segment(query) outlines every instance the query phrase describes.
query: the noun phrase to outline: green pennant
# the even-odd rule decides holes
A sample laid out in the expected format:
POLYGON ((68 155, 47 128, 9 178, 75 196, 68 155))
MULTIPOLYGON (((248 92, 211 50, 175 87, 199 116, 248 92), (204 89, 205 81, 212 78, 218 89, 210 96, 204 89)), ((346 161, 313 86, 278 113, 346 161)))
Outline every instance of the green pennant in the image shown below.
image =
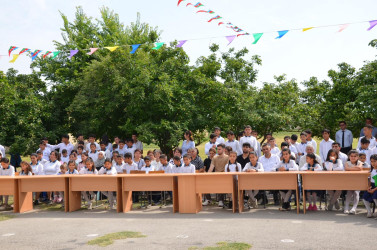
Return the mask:
POLYGON ((57 55, 61 52, 59 51, 55 51, 54 53, 53 51, 53 56, 50 58, 53 59, 57 56, 59 56, 57 55))
POLYGON ((254 40, 255 41, 251 44, 256 44, 262 36, 264 34, 262 33, 255 33, 253 34, 254 40))
POLYGON ((156 46, 153 48, 151 49, 157 50, 161 48, 164 44, 164 42, 159 42, 161 43, 156 43, 156 46))

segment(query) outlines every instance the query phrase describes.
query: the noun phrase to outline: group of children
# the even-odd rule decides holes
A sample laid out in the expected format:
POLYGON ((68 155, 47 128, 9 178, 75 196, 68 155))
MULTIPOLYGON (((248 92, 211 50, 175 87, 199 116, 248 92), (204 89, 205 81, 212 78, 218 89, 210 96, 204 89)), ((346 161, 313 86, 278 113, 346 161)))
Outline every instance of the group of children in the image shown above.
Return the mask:
MULTIPOLYGON (((175 148, 173 157, 169 161, 167 155, 163 154, 160 150, 148 151, 147 156, 143 157, 143 144, 137 140, 137 135, 124 141, 116 137, 113 144, 103 138, 98 145, 94 135, 90 135, 86 143, 82 135, 77 136, 78 142, 75 146, 70 143, 68 135, 62 136, 62 143, 55 145, 50 145, 45 137, 40 143, 40 148, 30 156, 31 162, 22 161, 19 175, 26 175, 94 174, 99 175, 105 175, 130 174, 134 171, 143 171, 147 174, 151 171, 162 171, 166 173, 227 172, 256 172, 291 171, 371 171, 370 188, 363 193, 363 200, 369 217, 377 216, 371 212, 371 202, 377 204, 377 190, 374 178, 377 173, 377 151, 375 138, 372 143, 371 138, 367 136, 371 129, 368 125, 364 129, 366 135, 360 138, 358 148, 347 153, 343 153, 339 143, 330 139, 330 131, 325 129, 322 134, 323 139, 319 147, 319 156, 317 152, 317 143, 311 136, 310 129, 300 133, 300 143, 297 135, 285 136, 280 148, 277 147, 275 138, 270 133, 266 137, 267 142, 261 146, 257 139, 258 133, 252 130, 250 126, 246 126, 244 131, 236 139, 233 131, 227 131, 227 141, 222 138, 220 128, 215 128, 214 133, 210 134, 210 140, 205 146, 205 153, 208 157, 204 161, 200 158, 198 150, 193 142, 192 133, 187 130, 183 144, 184 154, 181 148, 175 148)), ((290 210, 292 190, 271 191, 274 197, 275 204, 282 204, 280 210, 290 210)), ((355 214, 359 199, 360 191, 346 191, 344 214, 355 214), (350 210, 350 203, 354 204, 350 210)), ((247 190, 246 195, 248 207, 258 208, 258 198, 264 202, 268 202, 264 194, 256 190, 247 190)), ((343 192, 338 190, 328 190, 329 199, 328 210, 341 209, 338 200, 343 192)), ((313 211, 317 210, 316 202, 318 197, 322 197, 324 191, 310 190, 306 192, 309 205, 308 210, 313 211)), ((15 168, 9 164, 9 158, 2 157, 0 175, 15 175, 15 168)), ((52 203, 63 203, 63 192, 54 192, 54 194, 47 193, 47 199, 52 203)), ((92 199, 96 194, 92 192, 82 192, 82 196, 86 202, 88 208, 92 209, 92 199)), ((102 193, 109 199, 110 208, 114 207, 115 202, 114 193, 110 191, 102 193)), ((209 205, 212 200, 210 194, 205 194, 203 205, 209 205)), ((219 194, 219 206, 224 206, 224 196, 219 194)), ((4 206, 8 206, 8 196, 1 200, 4 206)), ((35 204, 39 202, 40 194, 36 193, 35 204)))

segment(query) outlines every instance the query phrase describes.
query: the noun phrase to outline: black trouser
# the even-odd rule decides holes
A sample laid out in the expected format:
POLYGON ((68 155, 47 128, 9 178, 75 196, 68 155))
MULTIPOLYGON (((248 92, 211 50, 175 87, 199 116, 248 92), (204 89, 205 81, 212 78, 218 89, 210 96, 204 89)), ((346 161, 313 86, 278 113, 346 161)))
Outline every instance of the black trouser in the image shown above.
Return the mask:
POLYGON ((349 154, 347 153, 352 149, 352 145, 351 147, 345 147, 341 148, 341 150, 340 151, 345 154, 349 154))

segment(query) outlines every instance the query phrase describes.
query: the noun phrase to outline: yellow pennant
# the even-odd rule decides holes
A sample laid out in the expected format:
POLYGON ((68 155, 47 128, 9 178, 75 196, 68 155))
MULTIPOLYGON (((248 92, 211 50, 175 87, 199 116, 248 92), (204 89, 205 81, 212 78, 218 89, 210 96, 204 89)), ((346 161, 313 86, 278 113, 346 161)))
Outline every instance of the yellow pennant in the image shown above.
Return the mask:
POLYGON ((19 54, 13 54, 13 59, 8 62, 10 63, 14 63, 17 59, 19 56, 19 54))
POLYGON ((309 30, 313 28, 314 27, 310 27, 306 28, 302 28, 304 29, 302 31, 304 32, 309 30))
POLYGON ((115 46, 113 47, 104 47, 107 49, 111 51, 112 52, 116 50, 119 46, 115 46))

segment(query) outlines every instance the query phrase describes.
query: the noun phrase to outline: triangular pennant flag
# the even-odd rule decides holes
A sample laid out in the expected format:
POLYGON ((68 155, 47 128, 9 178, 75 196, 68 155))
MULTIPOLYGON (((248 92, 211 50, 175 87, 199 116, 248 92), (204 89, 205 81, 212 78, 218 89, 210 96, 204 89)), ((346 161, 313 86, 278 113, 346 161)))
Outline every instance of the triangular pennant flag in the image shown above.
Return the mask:
POLYGON ((177 6, 179 6, 181 2, 185 1, 183 0, 178 0, 178 2, 177 6))
POLYGON ((130 54, 134 54, 141 44, 134 44, 136 45, 131 45, 132 47, 132 52, 131 50, 130 54))
POLYGON ((47 51, 43 56, 43 59, 45 59, 48 55, 52 53, 51 51, 47 51))
POLYGON ((208 13, 210 14, 214 14, 215 12, 211 10, 209 10, 208 13))
POLYGON ((375 181, 376 184, 377 182, 377 175, 375 175, 372 177, 375 181))
POLYGON ((14 63, 16 61, 20 54, 13 54, 13 59, 8 62, 10 63, 14 63))
POLYGON ((185 6, 188 7, 190 5, 194 5, 191 3, 189 3, 185 6))
POLYGON ((183 46, 187 41, 188 40, 183 40, 179 41, 179 42, 176 47, 179 48, 183 46))
POLYGON ((264 34, 262 33, 255 33, 253 34, 254 40, 255 41, 251 44, 256 44, 262 36, 264 34))
POLYGON ((283 37, 289 30, 284 30, 282 31, 278 31, 278 36, 274 39, 279 39, 283 37))
POLYGON ((207 13, 209 12, 204 10, 200 10, 195 13, 207 13))
POLYGON ((164 42, 158 42, 160 43, 155 43, 155 47, 151 49, 157 50, 161 48, 164 44, 164 42))
POLYGON ((196 8, 204 6, 202 3, 199 2, 193 6, 196 8))
POLYGON ((313 29, 313 27, 306 27, 308 28, 303 28, 302 30, 303 32, 307 31, 311 29, 313 29))
POLYGON ((238 36, 234 35, 232 36, 226 36, 226 38, 228 41, 229 42, 227 46, 231 44, 230 43, 238 36))
POLYGON ((73 56, 79 52, 79 50, 70 50, 70 54, 69 58, 71 59, 73 56))
POLYGON ((349 26, 351 24, 342 24, 344 25, 340 25, 340 30, 339 28, 338 32, 341 32, 349 26))
POLYGON ((377 25, 377 20, 371 20, 373 21, 369 21, 370 27, 366 30, 369 31, 377 25))
POLYGON ((35 50, 31 55, 32 61, 36 58, 41 51, 42 50, 35 50))
POLYGON ((225 24, 223 22, 219 22, 218 25, 219 27, 221 24, 225 24))
POLYGON ((119 46, 116 46, 112 47, 103 47, 111 51, 112 52, 116 50, 119 46))
POLYGON ((22 53, 30 51, 31 50, 27 48, 23 48, 19 53, 20 56, 22 53))
POLYGON ((237 34, 237 37, 244 35, 249 35, 249 33, 244 33, 240 34, 237 34))
POLYGON ((19 47, 14 46, 10 46, 9 51, 8 49, 9 54, 9 58, 10 56, 11 52, 17 49, 19 47))
POLYGON ((51 59, 53 59, 58 56, 58 55, 60 52, 61 51, 56 51, 52 53, 54 54, 53 55, 51 59))
POLYGON ((214 17, 209 20, 208 22, 210 22, 217 19, 221 19, 222 17, 218 15, 214 17))
POLYGON ((94 52, 98 50, 98 48, 90 48, 90 52, 86 53, 89 55, 92 55, 94 52))

